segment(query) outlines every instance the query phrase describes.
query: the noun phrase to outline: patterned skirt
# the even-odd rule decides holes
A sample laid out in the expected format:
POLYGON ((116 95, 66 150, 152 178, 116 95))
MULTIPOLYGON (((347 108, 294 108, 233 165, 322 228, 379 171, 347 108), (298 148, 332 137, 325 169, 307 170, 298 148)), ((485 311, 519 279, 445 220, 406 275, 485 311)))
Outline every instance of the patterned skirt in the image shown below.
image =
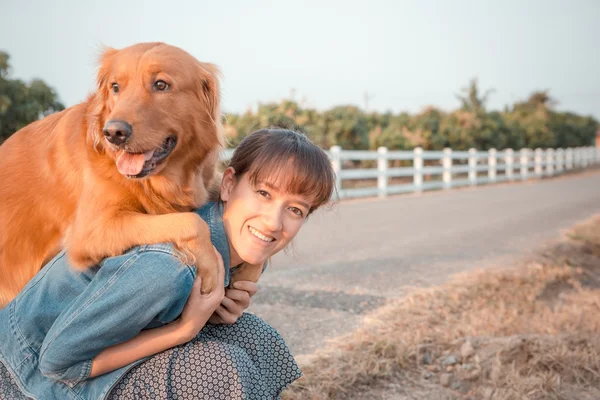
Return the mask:
MULTIPOLYGON (((159 399, 223 399, 232 400, 277 399, 282 391, 291 383, 301 376, 301 372, 287 346, 279 334, 274 329, 259 318, 251 314, 244 314, 234 325, 208 325, 190 342, 163 352, 152 357, 128 371, 108 395, 108 400, 159 399)), ((0 399, 26 400, 28 398, 22 394, 4 366, 0 363, 0 399)))

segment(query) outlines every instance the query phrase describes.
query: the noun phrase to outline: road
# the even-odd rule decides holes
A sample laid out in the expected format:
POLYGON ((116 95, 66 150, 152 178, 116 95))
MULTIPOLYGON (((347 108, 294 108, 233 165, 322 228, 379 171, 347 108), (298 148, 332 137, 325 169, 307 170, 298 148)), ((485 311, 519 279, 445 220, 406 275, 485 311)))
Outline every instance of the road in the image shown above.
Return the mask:
POLYGON ((308 220, 288 253, 275 256, 259 283, 259 290, 249 310, 265 319, 283 335, 295 355, 306 355, 325 345, 327 340, 352 330, 358 326, 364 314, 382 305, 389 299, 404 295, 414 288, 440 284, 448 280, 453 274, 479 268, 510 266, 560 237, 563 232, 578 222, 600 212, 600 171, 590 171, 543 180, 375 199, 341 201, 330 210, 320 210, 308 220))

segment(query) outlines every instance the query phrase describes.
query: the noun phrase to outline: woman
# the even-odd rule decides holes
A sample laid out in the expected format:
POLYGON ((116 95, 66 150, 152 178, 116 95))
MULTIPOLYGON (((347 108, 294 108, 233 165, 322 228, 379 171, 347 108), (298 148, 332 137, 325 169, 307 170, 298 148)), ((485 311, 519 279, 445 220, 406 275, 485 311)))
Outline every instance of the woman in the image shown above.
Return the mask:
MULTIPOLYGON (((231 322, 249 303, 249 296, 257 290, 251 282, 237 282, 239 290, 229 291, 226 297, 222 288, 208 295, 201 295, 194 268, 181 263, 172 244, 138 246, 123 255, 107 259, 85 272, 78 272, 68 266, 64 252, 56 256, 0 314, 0 397, 17 398, 27 396, 46 399, 189 398, 275 398, 287 385, 301 375, 282 338, 262 320, 245 314, 234 325, 205 325, 210 318, 212 322, 231 322)), ((326 154, 303 135, 287 130, 262 130, 246 137, 237 148, 223 176, 219 202, 209 204, 196 211, 210 226, 211 240, 223 263, 221 279, 226 287, 233 272, 245 264, 265 265, 268 259, 287 245, 298 232, 308 215, 329 201, 333 189, 334 175, 326 154)))

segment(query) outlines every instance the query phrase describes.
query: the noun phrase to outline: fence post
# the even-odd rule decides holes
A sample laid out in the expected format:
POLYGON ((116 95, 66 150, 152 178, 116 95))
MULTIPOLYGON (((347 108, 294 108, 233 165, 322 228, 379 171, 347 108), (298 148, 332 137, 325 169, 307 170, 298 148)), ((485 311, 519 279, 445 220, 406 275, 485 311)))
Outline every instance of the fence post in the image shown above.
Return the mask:
POLYGON ((567 148, 566 151, 566 163, 565 161, 566 166, 566 170, 571 170, 573 167, 573 149, 571 148, 567 148))
POLYGON ((476 186, 477 182, 477 150, 474 148, 470 148, 468 151, 468 179, 471 186, 476 186))
POLYGON ((546 150, 546 175, 549 176, 553 176, 554 174, 554 153, 555 153, 554 149, 550 148, 546 150))
POLYGON ((560 148, 556 150, 556 172, 557 174, 561 174, 564 170, 564 149, 560 148))
POLYGON ((342 182, 341 173, 342 169, 341 160, 341 147, 336 145, 330 148, 331 161, 335 174, 335 190, 337 195, 337 199, 342 199, 342 182))
POLYGON ((529 165, 529 149, 520 149, 520 174, 521 180, 526 180, 528 177, 529 165))
POLYGON ((413 161, 414 174, 413 177, 413 182, 415 189, 415 191, 420 192, 423 190, 423 150, 421 147, 417 147, 412 151, 414 152, 413 161))
POLYGON ((514 170, 513 163, 514 157, 514 153, 513 149, 507 149, 504 151, 506 168, 505 172, 507 180, 512 181, 514 180, 514 176, 513 174, 514 170))
POLYGON ((592 155, 590 149, 590 147, 589 146, 585 148, 586 156, 586 166, 589 166, 593 164, 593 160, 592 155))
POLYGON ((488 178, 490 183, 496 182, 496 166, 497 164, 496 149, 492 148, 487 152, 489 153, 488 158, 488 178))
POLYGON ((543 150, 539 148, 538 147, 535 151, 534 159, 535 161, 534 172, 536 176, 538 178, 542 176, 542 168, 543 150))
POLYGON ((446 189, 450 189, 452 186, 452 170, 451 172, 452 166, 452 148, 443 148, 443 157, 442 161, 443 171, 442 177, 445 190, 446 189))
POLYGON ((383 198, 387 196, 388 177, 387 173, 388 167, 388 159, 387 154, 388 150, 387 147, 380 147, 377 149, 378 155, 377 165, 378 167, 378 197, 383 198))

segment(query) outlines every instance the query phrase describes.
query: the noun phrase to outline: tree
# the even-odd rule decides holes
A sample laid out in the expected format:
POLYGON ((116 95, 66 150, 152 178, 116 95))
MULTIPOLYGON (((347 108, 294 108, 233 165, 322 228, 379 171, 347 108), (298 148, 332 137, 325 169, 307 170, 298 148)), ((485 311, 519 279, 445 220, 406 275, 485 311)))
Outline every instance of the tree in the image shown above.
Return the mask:
POLYGON ((328 134, 328 147, 336 144, 340 146, 344 149, 353 150, 365 150, 369 148, 369 132, 367 119, 364 113, 356 106, 338 106, 325 112, 324 117, 326 126, 326 130, 328 134))
POLYGON ((511 112, 507 113, 506 117, 513 128, 522 130, 524 135, 524 146, 531 148, 544 148, 556 146, 556 138, 549 124, 552 114, 552 106, 556 103, 549 95, 548 91, 536 91, 531 94, 527 101, 515 103, 511 112))
POLYGON ((595 142, 595 138, 598 127, 597 121, 590 117, 584 117, 568 112, 563 113, 552 113, 549 123, 550 129, 553 131, 556 142, 556 146, 562 148, 584 146, 593 146, 595 142))
POLYGON ((469 86, 461 89, 464 94, 463 96, 459 95, 455 96, 461 101, 461 105, 462 110, 477 113, 485 113, 485 106, 490 94, 494 92, 494 89, 489 89, 482 95, 479 94, 479 91, 477 79, 473 78, 470 82, 469 86))
POLYGON ((9 78, 10 70, 9 55, 4 52, 0 52, 0 143, 5 140, 11 135, 28 124, 52 113, 63 110, 65 107, 58 101, 58 97, 55 91, 41 80, 37 79, 32 80, 29 84, 17 79, 14 80, 9 78))
POLYGON ((485 107, 492 90, 488 90, 481 94, 474 78, 468 87, 462 89, 463 95, 458 95, 462 107, 452 112, 446 112, 431 106, 416 114, 384 112, 386 113, 371 112, 367 113, 355 106, 340 106, 321 112, 315 109, 305 109, 293 101, 288 100, 260 105, 256 113, 250 111, 241 115, 231 114, 227 119, 226 130, 233 146, 247 134, 257 129, 275 126, 301 130, 307 134, 315 143, 324 148, 338 145, 347 150, 369 149, 374 150, 381 146, 394 150, 411 150, 418 146, 426 150, 440 150, 447 146, 457 151, 472 148, 480 150, 530 147, 535 148, 588 146, 593 142, 599 124, 594 118, 581 116, 571 113, 558 113, 551 108, 556 103, 550 96, 548 91, 538 91, 531 94, 527 100, 506 107, 504 111, 488 111, 485 107))
POLYGON ((415 138, 411 141, 416 144, 418 144, 426 150, 440 150, 449 145, 445 137, 444 138, 440 131, 441 122, 445 116, 442 111, 432 106, 428 106, 420 113, 411 118, 411 135, 415 138))

